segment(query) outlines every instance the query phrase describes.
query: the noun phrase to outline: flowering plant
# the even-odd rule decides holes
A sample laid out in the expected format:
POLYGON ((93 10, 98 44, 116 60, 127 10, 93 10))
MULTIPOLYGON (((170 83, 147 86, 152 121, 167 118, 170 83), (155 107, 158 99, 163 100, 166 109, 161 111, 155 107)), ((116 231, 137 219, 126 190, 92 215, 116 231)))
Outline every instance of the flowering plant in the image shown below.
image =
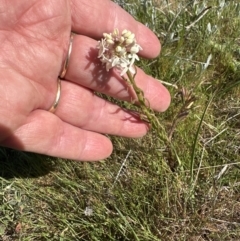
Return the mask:
POLYGON ((106 70, 108 71, 112 68, 116 68, 121 71, 120 76, 132 86, 137 96, 140 109, 140 118, 145 121, 151 124, 154 129, 161 127, 159 122, 152 109, 150 108, 149 103, 144 96, 144 92, 137 86, 135 82, 135 78, 137 70, 134 64, 136 60, 139 60, 138 53, 142 48, 136 41, 135 35, 128 30, 123 30, 121 34, 116 28, 111 34, 105 33, 104 32, 102 40, 98 42, 97 48, 99 49, 98 57, 103 64, 106 65, 106 70))
POLYGON ((106 69, 108 72, 111 68, 115 67, 121 71, 121 77, 129 70, 133 74, 137 73, 136 72, 134 64, 135 60, 139 60, 137 53, 142 50, 141 46, 136 43, 135 35, 127 30, 123 30, 121 35, 118 30, 119 29, 115 29, 111 34, 103 33, 104 38, 99 41, 98 48, 99 48, 99 52, 98 56, 102 63, 106 64, 106 69))

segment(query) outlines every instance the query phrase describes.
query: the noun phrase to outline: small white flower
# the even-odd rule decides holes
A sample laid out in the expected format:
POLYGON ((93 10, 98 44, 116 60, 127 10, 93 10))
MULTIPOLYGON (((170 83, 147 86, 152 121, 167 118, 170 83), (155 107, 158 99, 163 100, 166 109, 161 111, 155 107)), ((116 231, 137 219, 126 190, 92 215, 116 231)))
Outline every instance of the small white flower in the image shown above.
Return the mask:
MULTIPOLYGON (((131 59, 130 63, 130 67, 132 67, 134 64, 135 60, 139 60, 139 59, 138 55, 134 54, 132 54, 130 58, 131 59)), ((134 72, 134 74, 135 74, 135 73, 134 72)))
POLYGON ((113 67, 117 66, 120 62, 120 60, 118 56, 114 56, 112 62, 112 67, 113 67))
POLYGON ((128 71, 130 67, 129 66, 129 61, 124 58, 122 60, 121 58, 120 68, 119 69, 121 70, 121 74, 119 75, 123 76, 128 71))
POLYGON ((135 44, 135 45, 131 47, 130 52, 136 54, 141 50, 142 50, 141 46, 137 44, 135 44))
POLYGON ((92 216, 93 215, 93 211, 92 208, 88 207, 86 207, 84 211, 84 215, 87 216, 92 216))
POLYGON ((105 46, 106 44, 105 43, 105 39, 101 39, 101 41, 99 41, 99 43, 98 47, 99 45, 98 49, 99 47, 98 58, 101 58, 106 50, 107 50, 105 46))
POLYGON ((135 74, 135 68, 134 64, 136 60, 140 60, 137 54, 140 50, 142 50, 141 46, 136 43, 135 35, 128 30, 123 30, 120 35, 118 29, 115 29, 111 34, 103 33, 104 38, 99 41, 97 47, 99 50, 98 57, 102 63, 106 65, 106 70, 108 71, 114 67, 120 70, 122 77, 129 70, 133 74, 135 74))

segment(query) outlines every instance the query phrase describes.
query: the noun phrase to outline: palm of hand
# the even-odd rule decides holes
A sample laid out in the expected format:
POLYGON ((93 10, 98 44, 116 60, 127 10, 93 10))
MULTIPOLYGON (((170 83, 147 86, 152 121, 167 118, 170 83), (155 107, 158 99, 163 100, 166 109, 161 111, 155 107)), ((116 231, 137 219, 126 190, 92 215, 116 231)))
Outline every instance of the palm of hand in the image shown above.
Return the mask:
POLYGON ((13 3, 19 5, 15 8, 11 8, 11 1, 5 1, 6 9, 13 9, 14 11, 7 12, 2 14, 1 24, 1 28, 3 32, 2 37, 1 55, 4 71, 2 78, 11 79, 12 83, 15 87, 16 91, 23 90, 14 96, 17 100, 13 99, 13 107, 16 100, 19 104, 15 112, 26 108, 26 114, 36 108, 45 109, 49 108, 54 99, 54 93, 56 89, 56 85, 57 77, 61 68, 62 63, 69 39, 71 19, 69 7, 67 1, 53 1, 52 4, 47 4, 48 1, 41 1, 35 0, 33 1, 18 1, 13 3))
POLYGON ((24 148, 19 140, 11 135, 22 126, 27 124, 29 116, 33 111, 38 109, 47 110, 53 102, 55 97, 57 85, 57 80, 66 51, 71 27, 71 20, 70 9, 68 1, 54 1, 50 4, 46 1, 41 1, 35 0, 33 1, 6 1, 1 9, 8 10, 2 13, 0 17, 1 29, 1 66, 1 73, 2 85, 8 87, 1 90, 2 104, 8 103, 8 109, 1 108, 2 126, 0 141, 3 140, 4 144, 19 148, 24 148), (18 4, 14 9, 11 4, 18 4), (7 136, 10 135, 10 139, 4 140, 7 136))

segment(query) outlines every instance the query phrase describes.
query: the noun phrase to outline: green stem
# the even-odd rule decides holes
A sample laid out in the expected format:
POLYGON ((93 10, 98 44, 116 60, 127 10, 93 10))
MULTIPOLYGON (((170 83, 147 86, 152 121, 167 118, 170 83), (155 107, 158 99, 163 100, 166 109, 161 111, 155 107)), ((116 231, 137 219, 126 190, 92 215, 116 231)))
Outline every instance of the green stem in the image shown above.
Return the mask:
MULTIPOLYGON (((127 74, 128 80, 132 86, 137 96, 139 104, 139 106, 141 110, 141 114, 143 114, 143 118, 142 119, 147 118, 147 120, 151 125, 151 126, 153 129, 158 131, 163 129, 156 116, 155 115, 154 111, 148 106, 146 105, 149 103, 148 101, 144 96, 144 92, 136 85, 135 80, 135 75, 131 75, 133 74, 128 70, 126 74, 127 74)), ((141 118, 141 116, 139 117, 141 118)))

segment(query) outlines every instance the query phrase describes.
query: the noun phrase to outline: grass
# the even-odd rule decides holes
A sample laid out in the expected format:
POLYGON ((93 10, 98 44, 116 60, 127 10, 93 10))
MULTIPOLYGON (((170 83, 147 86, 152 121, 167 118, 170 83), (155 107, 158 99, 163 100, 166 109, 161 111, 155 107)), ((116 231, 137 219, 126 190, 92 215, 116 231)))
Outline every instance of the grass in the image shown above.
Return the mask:
MULTIPOLYGON (((171 84, 172 105, 167 112, 157 115, 171 140, 172 147, 167 146, 154 131, 139 139, 130 139, 118 137, 110 137, 114 144, 114 152, 108 159, 95 163, 84 163, 58 159, 0 148, 0 236, 2 241, 21 240, 82 240, 86 241, 109 240, 138 240, 145 241, 164 240, 215 241, 240 240, 240 111, 240 3, 236 0, 168 1, 118 0, 117 2, 138 19, 155 31, 162 43, 162 52, 160 58, 148 61, 143 59, 139 65, 148 73, 171 84)), ((127 103, 120 104, 129 107, 127 103)))

